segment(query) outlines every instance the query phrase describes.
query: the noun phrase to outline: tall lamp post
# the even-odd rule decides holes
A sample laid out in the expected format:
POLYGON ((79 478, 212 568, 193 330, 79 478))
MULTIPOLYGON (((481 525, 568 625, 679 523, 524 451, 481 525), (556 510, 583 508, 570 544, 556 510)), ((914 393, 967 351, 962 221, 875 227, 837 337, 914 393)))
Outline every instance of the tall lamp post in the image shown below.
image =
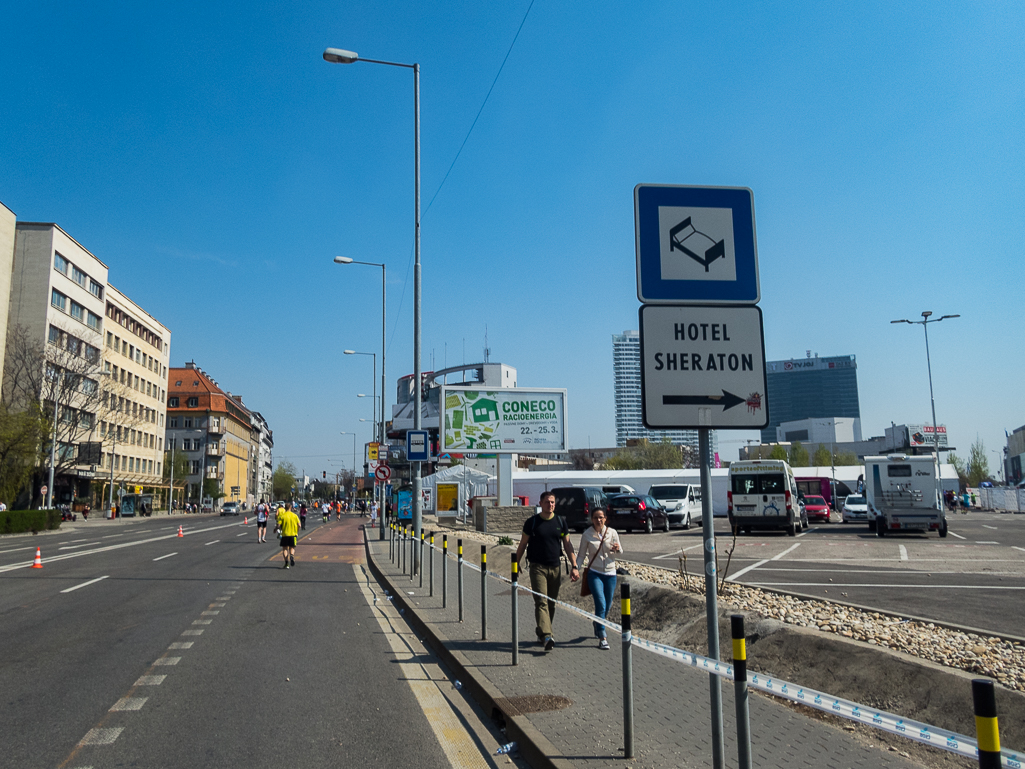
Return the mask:
POLYGON ((928 338, 928 324, 936 323, 949 318, 959 318, 960 314, 947 315, 931 320, 932 312, 924 310, 921 314, 923 319, 919 321, 913 321, 906 319, 892 320, 891 324, 904 323, 922 325, 924 332, 927 357, 927 366, 929 382, 933 426, 934 446, 936 466, 936 490, 937 502, 941 510, 943 509, 943 497, 941 490, 939 452, 939 438, 938 425, 936 419, 935 404, 931 371, 931 362, 928 338))
MULTIPOLYGON (((328 47, 323 54, 324 60, 330 63, 350 64, 358 61, 412 69, 414 90, 414 214, 415 255, 414 270, 414 405, 413 424, 414 430, 420 430, 422 423, 421 329, 421 268, 420 245, 420 126, 419 103, 419 63, 408 64, 378 60, 360 59, 356 52, 328 47)), ((420 538, 422 523, 421 468, 420 462, 414 462, 412 467, 413 495, 413 525, 415 537, 420 538)), ((414 548, 413 571, 419 571, 419 553, 414 548)), ((383 514, 380 519, 383 527, 383 514)))
MULTIPOLYGON (((383 391, 381 398, 382 402, 381 427, 379 433, 376 424, 376 402, 372 410, 375 415, 373 432, 374 440, 378 442, 379 449, 380 451, 380 445, 384 443, 383 400, 383 391)), ((376 353, 369 353, 350 350, 343 350, 344 354, 349 355, 369 355, 373 356, 373 364, 374 370, 373 383, 374 391, 373 398, 376 400, 376 353)), ((384 541, 385 535, 384 534, 383 515, 379 517, 379 539, 384 541)), ((378 482, 375 477, 374 487, 375 491, 375 498, 378 498, 378 482)), ((383 508, 383 487, 380 495, 383 508)), ((362 394, 357 397, 367 397, 362 394)))
POLYGON ((343 431, 339 434, 344 435, 348 434, 352 436, 353 442, 353 455, 352 478, 352 498, 354 502, 355 496, 356 464, 356 432, 347 432, 343 431))

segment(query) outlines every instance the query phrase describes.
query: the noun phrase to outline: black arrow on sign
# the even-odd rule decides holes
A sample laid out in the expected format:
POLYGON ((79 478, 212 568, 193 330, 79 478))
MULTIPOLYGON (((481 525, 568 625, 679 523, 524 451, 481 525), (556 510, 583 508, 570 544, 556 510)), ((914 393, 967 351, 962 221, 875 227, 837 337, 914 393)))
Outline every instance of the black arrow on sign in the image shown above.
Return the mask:
POLYGON ((745 399, 723 390, 721 396, 685 395, 663 395, 663 405, 691 405, 714 406, 723 406, 723 412, 746 401, 745 399))

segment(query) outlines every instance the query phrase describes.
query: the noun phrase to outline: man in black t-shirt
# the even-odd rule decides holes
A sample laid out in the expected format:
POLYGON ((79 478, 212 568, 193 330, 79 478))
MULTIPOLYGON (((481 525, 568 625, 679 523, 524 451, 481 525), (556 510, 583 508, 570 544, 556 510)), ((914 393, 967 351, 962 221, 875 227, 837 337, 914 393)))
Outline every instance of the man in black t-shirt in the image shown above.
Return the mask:
POLYGON ((576 582, 579 578, 574 550, 570 542, 568 528, 564 518, 555 516, 555 495, 547 490, 540 497, 541 512, 527 519, 524 524, 522 537, 516 552, 516 561, 520 561, 525 549, 530 562, 529 571, 531 588, 534 592, 536 631, 539 640, 547 652, 555 647, 552 632, 552 622, 561 583, 560 550, 564 551, 572 566, 571 581, 576 582))

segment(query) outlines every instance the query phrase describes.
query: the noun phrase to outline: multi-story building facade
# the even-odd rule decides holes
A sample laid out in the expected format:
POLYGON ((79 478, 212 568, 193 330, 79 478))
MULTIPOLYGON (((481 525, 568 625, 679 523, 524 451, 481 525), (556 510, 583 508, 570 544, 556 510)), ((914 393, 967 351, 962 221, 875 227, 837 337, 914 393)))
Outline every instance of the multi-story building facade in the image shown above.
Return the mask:
POLYGON ((171 333, 166 327, 109 283, 106 293, 103 358, 103 389, 110 401, 104 403, 99 424, 99 436, 103 444, 102 467, 116 487, 130 491, 150 492, 162 487, 166 394, 171 333))
POLYGON ((649 430, 644 425, 641 380, 640 340, 639 331, 626 330, 621 334, 613 334, 613 365, 615 396, 615 411, 616 445, 623 448, 631 439, 645 439, 656 444, 666 440, 676 445, 688 446, 696 449, 698 445, 698 430, 649 430))
POLYGON ((860 431, 860 406, 858 393, 856 360, 854 354, 820 358, 809 353, 807 358, 768 362, 766 366, 769 425, 761 431, 761 443, 773 443, 777 438, 777 428, 781 423, 833 417, 846 417, 859 420, 860 431))
POLYGON ((255 460, 252 464, 251 488, 256 502, 261 498, 269 502, 272 498, 273 456, 273 433, 266 420, 261 413, 252 411, 254 429, 253 439, 256 450, 255 460))
MULTIPOLYGON (((16 215, 0 202, 0 330, 6 330, 10 305, 11 281, 14 259, 16 236, 16 215)), ((4 369, 4 357, 6 345, 6 334, 0 340, 0 378, 4 369)))
POLYGON ((189 471, 185 478, 185 500, 199 503, 206 497, 219 497, 223 501, 253 502, 251 463, 257 455, 252 442, 254 429, 252 413, 244 405, 241 398, 224 390, 207 374, 192 361, 181 368, 170 368, 168 377, 166 442, 169 450, 186 452, 189 471))

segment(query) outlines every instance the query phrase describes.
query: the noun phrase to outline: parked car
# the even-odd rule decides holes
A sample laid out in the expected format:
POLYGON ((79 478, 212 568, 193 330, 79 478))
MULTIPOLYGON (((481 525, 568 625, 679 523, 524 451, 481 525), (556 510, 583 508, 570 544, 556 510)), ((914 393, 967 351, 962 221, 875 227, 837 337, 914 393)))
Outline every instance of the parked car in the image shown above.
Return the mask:
POLYGON ((862 495, 849 495, 845 500, 841 513, 843 523, 868 521, 868 508, 866 498, 862 495))
POLYGON ((830 523, 830 508, 826 501, 823 497, 815 495, 806 495, 803 500, 806 516, 809 521, 813 519, 817 520, 821 520, 826 523, 830 523))
POLYGON ((608 509, 608 498, 600 487, 583 486, 581 487, 560 487, 551 489, 556 501, 555 514, 564 518, 569 528, 582 532, 590 525, 590 516, 592 511, 597 508, 608 509))
POLYGON ((684 529, 689 529, 694 522, 702 522, 702 501, 700 485, 682 484, 661 484, 650 486, 649 495, 657 499, 667 511, 670 525, 680 525, 684 529))
POLYGON ((222 506, 221 511, 221 516, 225 516, 230 515, 239 516, 239 508, 238 503, 234 502, 227 502, 222 506))
POLYGON ((669 532, 669 517, 666 510, 657 499, 649 495, 633 494, 622 494, 610 497, 607 515, 608 525, 617 530, 629 533, 634 529, 641 529, 650 534, 656 528, 669 532))

